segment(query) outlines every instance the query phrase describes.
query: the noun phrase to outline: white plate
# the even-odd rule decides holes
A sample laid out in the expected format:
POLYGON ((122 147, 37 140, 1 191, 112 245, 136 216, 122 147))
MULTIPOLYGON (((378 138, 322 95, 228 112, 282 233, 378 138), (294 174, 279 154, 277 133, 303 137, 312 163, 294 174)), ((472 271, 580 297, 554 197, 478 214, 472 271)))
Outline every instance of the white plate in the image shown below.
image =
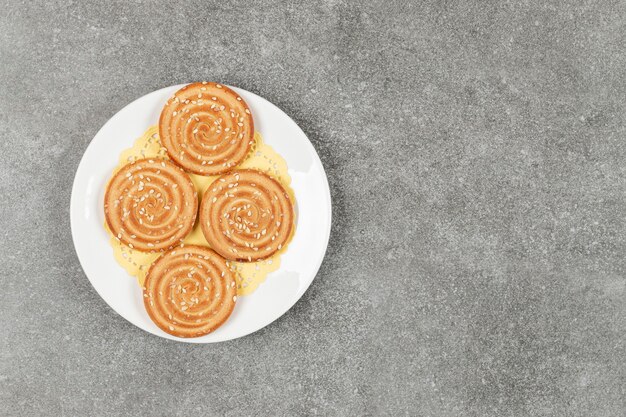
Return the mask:
POLYGON ((304 133, 293 120, 277 107, 261 97, 241 89, 231 87, 241 95, 249 106, 254 117, 255 127, 269 144, 286 160, 297 202, 298 211, 296 232, 286 251, 282 256, 279 270, 269 274, 266 280, 251 295, 240 297, 228 321, 213 333, 199 338, 183 339, 172 336, 162 331, 152 322, 144 309, 141 290, 134 277, 129 276, 114 259, 108 236, 104 229, 103 199, 105 186, 118 160, 120 153, 131 146, 150 126, 157 124, 162 106, 171 95, 183 85, 177 85, 153 92, 134 101, 114 115, 100 130, 85 151, 76 173, 72 190, 70 214, 73 240, 79 260, 92 285, 104 300, 120 315, 143 330, 165 338, 194 343, 207 343, 224 341, 244 336, 267 326, 291 308, 309 287, 321 264, 327 247, 331 224, 331 199, 326 175, 316 151, 304 133))

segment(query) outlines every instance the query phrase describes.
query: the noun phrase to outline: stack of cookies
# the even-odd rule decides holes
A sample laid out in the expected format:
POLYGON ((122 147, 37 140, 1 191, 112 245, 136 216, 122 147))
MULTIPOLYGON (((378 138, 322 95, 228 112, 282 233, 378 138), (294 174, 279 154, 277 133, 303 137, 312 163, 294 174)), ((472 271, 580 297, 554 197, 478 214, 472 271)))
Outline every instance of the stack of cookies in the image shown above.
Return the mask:
POLYGON ((159 136, 169 158, 140 159, 125 165, 114 174, 107 186, 104 204, 106 223, 111 233, 123 244, 135 250, 162 254, 150 267, 143 286, 144 304, 151 319, 164 331, 177 337, 198 337, 212 332, 227 320, 234 308, 237 298, 236 279, 227 261, 252 262, 268 258, 285 247, 291 237, 294 224, 293 202, 280 182, 260 171, 236 168, 245 160, 254 144, 254 121, 248 105, 238 94, 226 86, 215 83, 203 82, 186 85, 169 99, 162 110, 159 122, 159 136), (197 218, 203 233, 210 247, 184 245, 183 241, 193 228, 197 218), (204 192, 202 202, 198 204, 198 193, 188 173, 206 176, 219 176, 204 192))

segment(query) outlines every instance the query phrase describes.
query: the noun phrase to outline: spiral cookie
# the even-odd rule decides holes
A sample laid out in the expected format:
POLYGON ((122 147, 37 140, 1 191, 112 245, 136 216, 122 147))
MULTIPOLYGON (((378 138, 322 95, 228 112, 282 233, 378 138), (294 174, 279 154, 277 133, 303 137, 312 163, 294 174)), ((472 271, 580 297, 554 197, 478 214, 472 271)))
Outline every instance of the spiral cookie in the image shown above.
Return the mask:
POLYGON ((214 250, 229 260, 252 261, 264 259, 271 256, 285 245, 290 237, 294 220, 293 205, 287 193, 280 183, 265 174, 255 170, 237 170, 220 177, 209 186, 203 197, 200 210, 200 222, 203 233, 208 242, 214 250))
POLYGON ((237 289, 234 276, 223 258, 208 248, 197 246, 184 246, 172 250, 159 257, 151 267, 146 277, 143 290, 144 304, 149 315, 156 325, 166 332, 178 337, 198 337, 209 333, 224 323, 234 309, 237 289))
POLYGON ((189 175, 173 163, 163 159, 142 159, 124 166, 111 178, 105 194, 104 207, 106 222, 109 229, 116 238, 131 248, 146 252, 163 250, 178 245, 192 229, 196 216, 198 204, 197 194, 189 175))
POLYGON ((254 122, 248 106, 238 94, 226 86, 210 82, 189 84, 176 92, 163 108, 159 122, 159 132, 162 143, 172 160, 187 170, 200 175, 217 175, 231 170, 245 159, 254 141, 254 122))

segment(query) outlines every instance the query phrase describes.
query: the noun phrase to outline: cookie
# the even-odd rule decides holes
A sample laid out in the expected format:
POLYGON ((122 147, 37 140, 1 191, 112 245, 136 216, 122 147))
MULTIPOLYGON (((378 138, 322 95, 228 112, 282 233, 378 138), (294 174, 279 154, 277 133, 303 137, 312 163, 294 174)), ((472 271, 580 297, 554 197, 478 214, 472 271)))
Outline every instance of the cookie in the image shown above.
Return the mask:
POLYGON ((220 177, 209 186, 202 199, 199 216, 202 231, 207 241, 213 249, 228 260, 245 261, 251 262, 268 258, 283 248, 290 238, 294 222, 294 213, 293 204, 287 192, 279 182, 266 174, 255 170, 246 169, 231 172, 220 177))
POLYGON ((254 142, 254 122, 247 104, 235 91, 221 84, 210 82, 198 82, 186 86, 178 91, 168 100, 161 113, 159 124, 159 133, 162 143, 171 159, 185 169, 195 174, 207 176, 218 175, 232 170, 247 157, 254 142))
POLYGON ((196 218, 198 203, 198 196, 190 177, 178 166, 164 159, 141 159, 124 166, 114 174, 107 186, 104 202, 104 212, 107 225, 112 235, 129 247, 143 252, 162 251, 175 247, 191 232, 196 218))
POLYGON ((237 293, 235 277, 223 258, 213 251, 205 247, 184 245, 163 254, 153 263, 145 279, 143 290, 144 305, 148 314, 155 324, 164 331, 172 335, 185 338, 205 335, 215 330, 227 320, 236 305, 237 293))

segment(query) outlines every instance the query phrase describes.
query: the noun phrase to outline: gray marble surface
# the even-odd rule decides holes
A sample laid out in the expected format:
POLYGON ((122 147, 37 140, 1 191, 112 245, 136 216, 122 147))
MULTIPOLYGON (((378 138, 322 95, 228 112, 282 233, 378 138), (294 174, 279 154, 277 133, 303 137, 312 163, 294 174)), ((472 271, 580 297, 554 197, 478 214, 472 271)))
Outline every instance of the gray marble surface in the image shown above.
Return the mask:
POLYGON ((626 50, 626 2, 618 1, 349 2, 252 2, 0 1, 0 173, 2 238, 0 242, 0 416, 225 416, 366 415, 457 416, 623 416, 626 411, 626 50), (86 147, 100 127, 125 104, 149 92, 168 85, 204 79, 233 84, 259 94, 278 105, 302 127, 315 146, 327 170, 333 198, 333 227, 328 253, 315 281, 295 307, 272 325, 241 340, 199 347, 168 341, 142 332, 112 311, 91 287, 77 260, 70 235, 69 202, 74 172, 86 147))

